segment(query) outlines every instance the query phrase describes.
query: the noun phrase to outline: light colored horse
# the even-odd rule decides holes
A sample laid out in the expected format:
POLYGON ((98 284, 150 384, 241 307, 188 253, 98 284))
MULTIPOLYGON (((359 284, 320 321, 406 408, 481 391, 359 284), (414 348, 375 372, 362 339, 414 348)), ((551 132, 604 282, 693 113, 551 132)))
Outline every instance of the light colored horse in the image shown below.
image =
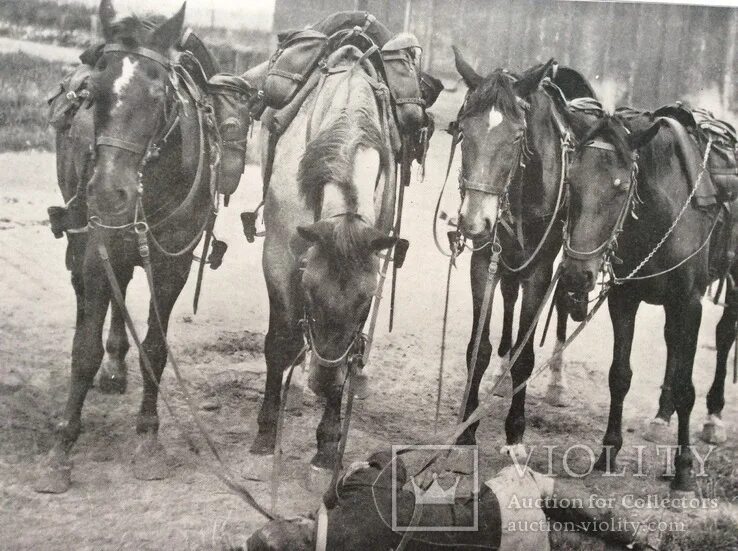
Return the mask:
MULTIPOLYGON (((250 451, 256 454, 271 454, 274 449, 283 373, 299 354, 304 342, 304 332, 310 334, 314 380, 318 381, 318 392, 325 397, 325 410, 317 431, 317 452, 310 463, 316 468, 331 469, 338 461, 337 449, 340 437, 340 411, 347 355, 360 351, 361 339, 357 338, 366 319, 378 284, 379 259, 375 253, 392 246, 395 240, 389 236, 394 216, 394 164, 386 130, 388 114, 375 94, 378 85, 375 75, 356 47, 346 46, 331 55, 327 65, 332 69, 324 74, 278 142, 271 178, 265 199, 264 216, 266 231, 263 254, 263 266, 270 302, 270 319, 265 345, 267 372, 265 396, 258 418, 259 431, 250 451)), ((266 160, 268 139, 264 139, 262 161, 266 160)))

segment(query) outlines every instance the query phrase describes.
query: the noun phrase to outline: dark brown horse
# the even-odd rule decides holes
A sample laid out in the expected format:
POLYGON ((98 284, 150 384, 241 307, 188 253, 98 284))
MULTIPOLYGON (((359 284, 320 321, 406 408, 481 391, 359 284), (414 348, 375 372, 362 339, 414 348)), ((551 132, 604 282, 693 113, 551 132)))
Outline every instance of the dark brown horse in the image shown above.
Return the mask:
POLYGON ((141 441, 134 458, 134 474, 141 479, 159 479, 168 476, 167 456, 157 438, 159 420, 157 411, 158 383, 168 356, 164 337, 154 311, 157 302, 165 334, 172 308, 187 279, 193 258, 191 252, 211 219, 214 206, 210 180, 212 155, 207 125, 193 97, 198 92, 184 74, 174 69, 170 60, 171 50, 182 33, 184 7, 174 16, 158 25, 131 17, 117 21, 110 0, 101 1, 100 17, 106 45, 91 75, 89 104, 94 143, 89 180, 83 182, 90 222, 89 237, 83 253, 83 311, 76 327, 72 352, 72 370, 68 399, 55 443, 36 488, 43 492, 65 492, 71 483, 68 456, 81 431, 81 410, 103 356, 102 329, 112 291, 107 278, 99 244, 105 244, 119 288, 124 291, 130 280, 135 266, 143 263, 138 242, 144 234, 149 242, 153 282, 148 331, 142 345, 153 371, 155 381, 142 362, 143 396, 136 426, 141 441))
POLYGON ((569 118, 579 143, 571 161, 569 175, 570 194, 567 238, 562 282, 568 290, 589 292, 594 288, 596 277, 603 265, 615 275, 615 283, 610 290, 608 302, 614 337, 613 360, 609 375, 611 402, 607 429, 603 441, 603 450, 596 465, 598 469, 615 472, 617 454, 622 445, 622 410, 631 379, 630 355, 638 306, 643 301, 664 306, 666 318, 664 335, 667 347, 667 365, 660 414, 665 400, 672 402, 678 417, 678 445, 672 489, 691 490, 690 472, 692 464, 689 428, 690 416, 695 399, 692 372, 702 311, 701 300, 709 280, 708 263, 710 238, 717 214, 717 207, 696 207, 691 191, 711 176, 702 169, 702 154, 694 141, 679 139, 681 126, 657 121, 644 128, 628 131, 620 119, 572 113, 569 118), (697 174, 694 182, 689 174, 697 174))
MULTIPOLYGON (((91 175, 92 165, 91 153, 93 129, 93 112, 84 108, 77 112, 69 128, 57 131, 56 142, 57 182, 66 206, 67 245, 66 258, 66 265, 71 274, 71 279, 76 298, 76 326, 80 325, 84 316, 84 284, 83 269, 85 252, 88 240, 87 229, 86 183, 91 175)), ((98 384, 102 393, 124 393, 127 386, 127 366, 125 360, 126 353, 130 347, 123 318, 116 304, 111 304, 111 322, 105 347, 107 355, 98 378, 98 384)))
MULTIPOLYGON (((259 431, 251 449, 254 454, 271 454, 274 450, 284 371, 302 350, 306 336, 312 352, 311 387, 325 398, 325 409, 317 431, 317 451, 310 464, 317 469, 332 469, 338 462, 342 397, 348 356, 361 351, 360 334, 378 284, 379 251, 393 246, 395 239, 388 236, 393 223, 394 211, 393 160, 382 120, 390 114, 375 98, 376 75, 355 46, 346 46, 331 54, 327 61, 332 70, 325 75, 323 84, 312 91, 293 121, 279 139, 271 179, 265 199, 264 218, 266 229, 263 256, 263 265, 270 302, 269 327, 265 342, 267 375, 265 395, 258 418, 259 431)), ((262 161, 268 153, 268 140, 264 140, 262 161)))
MULTIPOLYGON (((467 362, 471 384, 465 417, 477 407, 479 384, 490 360, 489 311, 485 320, 476 365, 471 365, 474 343, 492 248, 482 246, 490 241, 496 231, 502 250, 502 290, 505 306, 504 324, 499 352, 502 357, 511 349, 513 309, 522 285, 523 295, 516 347, 520 345, 533 323, 552 279, 553 264, 561 246, 562 210, 562 150, 567 131, 559 114, 562 90, 548 80, 554 73, 553 60, 529 70, 520 77, 499 69, 485 77, 479 76, 455 49, 457 69, 470 89, 459 116, 462 154, 461 184, 462 202, 459 220, 461 231, 478 246, 471 259, 471 279, 474 323, 467 353, 467 362), (505 224, 497 223, 502 208, 505 224)), ((524 413, 526 392, 525 387, 513 397, 505 425, 507 444, 506 451, 523 454, 522 442, 525 425, 524 413)), ((532 337, 525 344, 511 371, 513 387, 517 387, 530 377, 534 363, 534 345, 532 337)), ((562 364, 560 358, 553 364, 548 396, 550 402, 559 405, 565 404, 562 364)), ((569 305, 558 292, 557 353, 566 337, 566 319, 569 305)), ((592 96, 593 92, 585 81, 566 90, 569 97, 592 96)), ((460 443, 475 443, 476 423, 460 439, 460 443)))

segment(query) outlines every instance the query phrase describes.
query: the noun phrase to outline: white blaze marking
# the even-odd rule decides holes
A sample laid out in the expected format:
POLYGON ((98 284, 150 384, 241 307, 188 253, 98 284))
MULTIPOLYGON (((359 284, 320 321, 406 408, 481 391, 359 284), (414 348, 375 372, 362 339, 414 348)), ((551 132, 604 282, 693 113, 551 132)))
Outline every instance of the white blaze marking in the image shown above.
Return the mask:
POLYGON ((498 126, 503 121, 503 117, 501 113, 493 108, 490 110, 488 124, 488 129, 490 130, 498 126))
POLYGON ((138 61, 132 61, 128 56, 123 59, 121 74, 116 80, 113 85, 113 92, 119 97, 116 106, 120 106, 122 103, 122 93, 132 80, 138 65, 138 61))

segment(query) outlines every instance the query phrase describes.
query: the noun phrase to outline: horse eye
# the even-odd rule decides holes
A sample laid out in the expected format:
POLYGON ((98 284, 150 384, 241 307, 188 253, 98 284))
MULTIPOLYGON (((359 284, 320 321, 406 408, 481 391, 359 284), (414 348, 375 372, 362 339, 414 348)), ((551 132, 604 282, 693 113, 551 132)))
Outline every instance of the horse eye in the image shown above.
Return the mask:
POLYGON ((146 75, 151 79, 158 79, 159 75, 159 74, 156 68, 152 66, 150 66, 146 68, 146 75))
POLYGON ((96 66, 95 66, 97 70, 102 71, 106 69, 107 67, 107 60, 103 57, 102 57, 97 61, 96 66))

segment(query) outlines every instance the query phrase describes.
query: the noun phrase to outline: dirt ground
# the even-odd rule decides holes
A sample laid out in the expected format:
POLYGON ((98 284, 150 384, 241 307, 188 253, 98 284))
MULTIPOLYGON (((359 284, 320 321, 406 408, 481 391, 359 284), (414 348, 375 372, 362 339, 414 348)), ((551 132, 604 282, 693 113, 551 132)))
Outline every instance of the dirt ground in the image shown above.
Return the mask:
MULTIPOLYGON (((36 464, 52 443, 52 428, 66 400, 74 319, 74 296, 64 264, 65 240, 55 240, 46 224, 46 206, 60 203, 51 153, 0 154, 0 459, 0 549, 217 549, 240 545, 264 521, 210 475, 203 461, 211 461, 203 445, 199 458, 189 450, 164 407, 160 407, 161 439, 176 463, 171 479, 147 483, 133 478, 130 462, 137 442, 133 425, 142 390, 136 350, 128 354, 129 388, 125 396, 106 396, 94 389, 89 393, 83 417, 83 433, 74 451, 73 487, 64 495, 35 494, 32 488, 36 464)), ((261 187, 258 168, 250 165, 229 208, 222 210, 215 232, 230 245, 223 266, 216 272, 207 271, 198 316, 192 314, 194 272, 175 309, 169 335, 191 390, 203 406, 201 413, 230 468, 247 479, 260 501, 269 502, 268 463, 249 454, 265 377, 262 349, 269 311, 260 262, 262 243, 248 244, 242 234, 239 213, 256 204, 261 187)), ((360 459, 378 446, 434 442, 433 414, 447 261, 434 248, 430 229, 434 203, 442 182, 450 139, 439 131, 432 143, 425 182, 415 181, 407 193, 404 233, 412 244, 399 280, 395 330, 387 332, 387 303, 383 305, 370 364, 371 395, 356 404, 345 463, 360 459)), ((607 379, 612 343, 610 323, 604 308, 566 353, 566 369, 571 391, 569 408, 552 408, 543 401, 548 375, 533 380, 529 393, 527 443, 534 450, 531 464, 545 470, 547 445, 557 445, 553 469, 563 475, 562 450, 575 443, 597 448, 605 429, 609 399, 607 379)), ((655 414, 665 361, 662 309, 644 305, 640 309, 632 360, 634 377, 625 405, 625 444, 620 459, 632 472, 638 445, 649 445, 642 437, 643 421, 655 414)), ((284 449, 286 458, 278 511, 287 515, 316 509, 320 493, 308 491, 303 484, 307 465, 316 445, 314 433, 322 408, 307 390, 301 415, 291 414, 286 422, 284 449)), ((472 322, 468 275, 469 256, 465 254, 453 276, 447 362, 441 417, 441 429, 453 426, 465 378, 464 354, 472 322)), ((725 509, 738 491, 734 469, 738 439, 738 390, 727 384, 725 416, 730 440, 706 460, 708 478, 699 480, 703 496, 718 496, 725 509)), ((691 424, 695 444, 706 414, 705 399, 714 371, 714 329, 722 310, 706 299, 694 375, 697 397, 691 424)), ((583 483, 604 495, 668 495, 668 483, 662 479, 665 460, 646 448, 647 476, 607 479, 592 473, 583 483)), ((493 415, 484 420, 478 434, 483 477, 510 462, 497 451, 504 443, 503 423, 508 401, 498 398, 493 415)), ((127 297, 134 320, 144 329, 148 297, 142 272, 137 272, 127 297)), ((169 367, 162 381, 195 442, 200 442, 169 367)), ((587 469, 586 454, 572 452, 569 465, 579 473, 587 469)), ((493 343, 496 347, 500 329, 501 303, 498 296, 494 312, 493 343)), ((550 336, 543 349, 537 349, 539 362, 548 357, 554 345, 550 336)), ((690 523, 707 513, 688 511, 676 515, 690 523)), ((452 209, 457 199, 454 183, 445 203, 452 209)), ((495 357, 485 379, 487 386, 500 360, 495 357)), ((458 95, 448 95, 443 101, 458 105, 458 95)), ((675 420, 670 429, 675 443, 675 420)))

